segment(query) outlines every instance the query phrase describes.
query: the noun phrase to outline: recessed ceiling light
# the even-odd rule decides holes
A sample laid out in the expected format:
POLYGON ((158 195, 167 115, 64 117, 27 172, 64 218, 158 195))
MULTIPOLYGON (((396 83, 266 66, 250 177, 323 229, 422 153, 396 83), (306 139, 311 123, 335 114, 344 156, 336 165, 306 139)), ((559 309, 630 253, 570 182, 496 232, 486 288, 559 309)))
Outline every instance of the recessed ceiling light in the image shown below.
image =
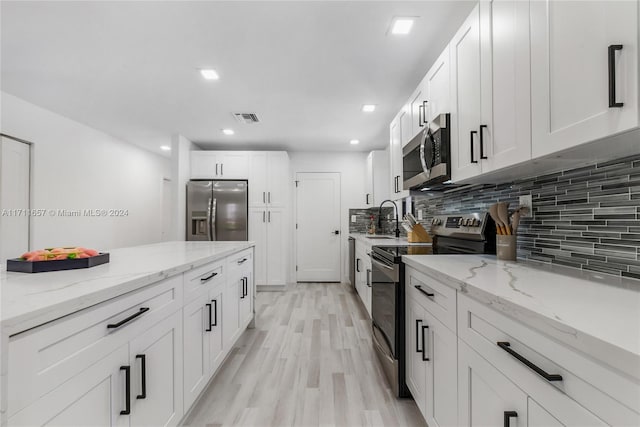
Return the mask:
POLYGON ((362 106, 362 111, 365 112, 371 112, 375 111, 376 107, 376 105, 372 104, 366 104, 362 106))
POLYGON ((200 72, 203 77, 208 80, 218 80, 219 76, 217 72, 213 69, 201 69, 200 72))
POLYGON ((230 129, 224 129, 222 130, 223 134, 228 135, 234 135, 234 130, 230 129))
POLYGON ((171 149, 171 147, 166 145, 164 145, 160 147, 162 149, 160 150, 166 151, 170 151, 171 149))
POLYGON ((395 18, 392 23, 391 33, 398 35, 404 35, 408 34, 411 30, 414 22, 414 18, 395 18))
POLYGON ((355 145, 359 144, 360 141, 356 139, 352 139, 351 141, 350 139, 350 143, 351 145, 355 145))

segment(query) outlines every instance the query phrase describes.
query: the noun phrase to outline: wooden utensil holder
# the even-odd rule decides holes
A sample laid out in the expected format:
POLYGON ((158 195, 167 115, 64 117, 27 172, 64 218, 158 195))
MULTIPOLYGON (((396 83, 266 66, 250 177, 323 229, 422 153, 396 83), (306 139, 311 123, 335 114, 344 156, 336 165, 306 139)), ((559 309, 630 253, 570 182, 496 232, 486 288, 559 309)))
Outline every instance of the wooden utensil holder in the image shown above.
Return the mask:
POLYGON ((417 224, 413 227, 412 231, 407 233, 407 239, 409 243, 431 243, 432 239, 431 237, 424 228, 421 224, 417 224))

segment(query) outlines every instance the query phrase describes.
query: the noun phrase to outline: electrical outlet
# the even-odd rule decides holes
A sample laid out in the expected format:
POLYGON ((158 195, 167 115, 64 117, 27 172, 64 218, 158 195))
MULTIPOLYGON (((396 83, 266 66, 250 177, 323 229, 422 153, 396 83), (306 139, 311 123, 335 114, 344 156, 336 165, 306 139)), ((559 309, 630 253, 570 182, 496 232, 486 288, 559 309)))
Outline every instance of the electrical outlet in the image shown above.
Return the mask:
POLYGON ((531 216, 532 214, 532 196, 530 195, 523 195, 519 197, 519 204, 522 208, 522 206, 527 206, 529 209, 528 214, 524 215, 520 215, 523 217, 531 216))
POLYGON ((417 219, 419 220, 423 220, 423 211, 422 209, 418 209, 417 212, 417 219))
POLYGON ((352 223, 356 223, 357 222, 356 215, 351 215, 351 221, 352 223))

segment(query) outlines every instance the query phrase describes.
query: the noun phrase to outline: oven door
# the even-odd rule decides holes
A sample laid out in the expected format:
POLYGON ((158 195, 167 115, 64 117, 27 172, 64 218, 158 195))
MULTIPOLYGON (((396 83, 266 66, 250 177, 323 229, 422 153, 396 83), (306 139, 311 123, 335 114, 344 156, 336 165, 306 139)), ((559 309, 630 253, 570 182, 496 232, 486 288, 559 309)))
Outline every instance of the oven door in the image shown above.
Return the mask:
POLYGON ((378 345, 384 347, 385 352, 392 356, 396 360, 398 357, 397 340, 396 333, 397 327, 396 323, 399 312, 398 301, 400 266, 397 264, 391 264, 387 261, 377 256, 373 251, 371 255, 372 265, 372 319, 375 335, 378 341, 378 345))

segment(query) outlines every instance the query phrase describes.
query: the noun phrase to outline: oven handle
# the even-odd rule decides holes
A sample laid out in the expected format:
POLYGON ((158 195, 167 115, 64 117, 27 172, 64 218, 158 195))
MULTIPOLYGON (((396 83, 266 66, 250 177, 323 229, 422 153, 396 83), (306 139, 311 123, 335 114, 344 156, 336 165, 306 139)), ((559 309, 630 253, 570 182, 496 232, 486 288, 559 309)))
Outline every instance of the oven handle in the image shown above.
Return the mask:
POLYGON ((377 265, 388 270, 394 271, 394 266, 390 266, 385 262, 381 259, 376 256, 372 253, 371 257, 372 261, 373 262, 377 265))

